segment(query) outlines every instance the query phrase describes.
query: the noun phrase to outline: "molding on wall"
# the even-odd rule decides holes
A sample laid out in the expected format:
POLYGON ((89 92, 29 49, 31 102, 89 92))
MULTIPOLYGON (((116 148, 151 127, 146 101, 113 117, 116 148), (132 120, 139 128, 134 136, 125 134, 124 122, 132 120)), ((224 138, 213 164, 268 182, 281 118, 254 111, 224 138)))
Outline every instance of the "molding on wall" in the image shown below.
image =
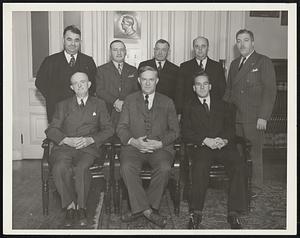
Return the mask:
POLYGON ((63 12, 61 11, 50 11, 48 12, 49 16, 49 55, 56 53, 62 50, 63 48, 63 12))

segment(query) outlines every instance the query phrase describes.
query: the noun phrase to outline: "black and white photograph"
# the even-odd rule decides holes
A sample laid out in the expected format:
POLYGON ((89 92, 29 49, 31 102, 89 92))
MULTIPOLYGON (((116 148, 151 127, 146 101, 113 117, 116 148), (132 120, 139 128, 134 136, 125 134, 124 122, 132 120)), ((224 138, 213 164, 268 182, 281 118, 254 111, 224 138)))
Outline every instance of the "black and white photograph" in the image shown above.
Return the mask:
POLYGON ((167 235, 177 234, 192 235, 212 234, 255 235, 295 235, 297 231, 297 161, 296 132, 297 78, 296 3, 287 4, 189 3, 140 4, 134 3, 105 4, 97 3, 18 4, 4 3, 3 9, 3 149, 3 230, 4 234, 65 234, 126 235, 152 234, 167 235))

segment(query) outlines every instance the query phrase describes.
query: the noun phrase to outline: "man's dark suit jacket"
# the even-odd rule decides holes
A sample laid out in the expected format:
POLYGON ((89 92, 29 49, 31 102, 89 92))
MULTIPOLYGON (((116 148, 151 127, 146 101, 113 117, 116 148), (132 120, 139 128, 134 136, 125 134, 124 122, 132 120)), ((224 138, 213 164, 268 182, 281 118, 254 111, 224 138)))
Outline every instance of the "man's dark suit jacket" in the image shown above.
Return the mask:
MULTIPOLYGON (((199 72, 199 67, 197 63, 196 58, 191 59, 191 60, 184 62, 180 65, 179 71, 179 75, 176 92, 176 106, 177 104, 180 112, 182 112, 182 109, 185 103, 187 103, 191 97, 195 94, 193 90, 193 80, 192 78, 195 73, 199 72)), ((207 63, 205 68, 205 72, 209 75, 210 82, 212 86, 212 88, 210 92, 211 96, 216 97, 220 99, 223 97, 225 91, 226 83, 224 71, 221 64, 207 57, 207 63)))
POLYGON ((131 147, 135 150, 135 148, 128 144, 129 138, 138 138, 146 135, 148 138, 162 141, 163 147, 162 149, 174 154, 173 143, 179 136, 179 127, 175 107, 173 101, 166 96, 157 92, 155 94, 151 110, 147 112, 145 105, 144 97, 141 91, 132 94, 126 97, 117 128, 117 133, 123 145, 131 147))
POLYGON ((96 83, 96 95, 105 101, 109 113, 114 124, 119 120, 119 113, 116 112, 113 107, 113 103, 119 98, 120 100, 124 100, 126 96, 130 94, 139 90, 139 87, 137 79, 137 70, 135 67, 128 64, 124 61, 121 76, 112 61, 109 62, 97 68, 96 83))
MULTIPOLYGON (((156 91, 165 95, 172 99, 175 103, 176 85, 177 80, 178 76, 178 73, 179 67, 176 65, 167 60, 166 60, 163 68, 159 73, 159 81, 156 87, 156 91)), ((142 67, 143 66, 150 66, 156 69, 157 70, 155 59, 151 59, 151 60, 144 61, 140 63, 138 69, 142 67)))
POLYGON ((250 57, 246 61, 239 71, 238 68, 240 63, 241 57, 237 58, 231 63, 228 78, 226 91, 224 96, 224 100, 234 104, 237 109, 236 120, 237 122, 246 124, 251 123, 257 123, 257 119, 259 118, 267 120, 270 118, 276 97, 276 79, 274 67, 271 60, 266 56, 259 54, 254 51, 250 57))
POLYGON ((232 139, 234 138, 235 134, 234 112, 230 109, 228 104, 222 100, 211 96, 210 110, 209 114, 207 114, 203 105, 195 94, 193 96, 190 103, 186 104, 183 111, 182 120, 183 125, 182 129, 182 133, 184 141, 189 143, 193 143, 201 146, 203 141, 206 137, 211 138, 221 137, 223 139, 228 139, 228 144, 227 146, 232 144, 232 139))
POLYGON ((103 143, 106 140, 113 135, 114 131, 104 101, 90 95, 83 109, 78 106, 76 95, 57 104, 53 118, 51 123, 45 132, 48 138, 57 143, 52 150, 67 150, 71 147, 67 145, 57 145, 66 137, 92 137, 96 142, 80 150, 93 155, 99 158, 99 148, 103 143))
POLYGON ((40 67, 37 74, 35 84, 38 89, 42 94, 46 100, 46 106, 48 122, 50 123, 53 116, 56 103, 70 97, 74 95, 74 93, 70 87, 70 79, 72 74, 77 71, 82 71, 87 73, 92 85, 90 89, 90 95, 93 95, 95 91, 95 82, 96 66, 94 62, 93 58, 80 52, 78 52, 75 65, 72 67, 70 67, 65 56, 64 51, 51 55, 45 58, 40 67))

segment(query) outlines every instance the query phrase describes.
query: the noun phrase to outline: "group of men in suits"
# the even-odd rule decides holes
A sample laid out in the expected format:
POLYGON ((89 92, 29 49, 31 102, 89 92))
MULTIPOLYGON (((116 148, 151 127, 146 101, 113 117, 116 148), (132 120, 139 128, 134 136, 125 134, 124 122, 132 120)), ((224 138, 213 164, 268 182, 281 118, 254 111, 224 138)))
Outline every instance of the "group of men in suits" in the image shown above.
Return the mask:
POLYGON ((233 138, 236 133, 250 139, 254 148, 251 153, 254 166, 255 184, 259 189, 262 183, 262 157, 260 157, 263 134, 274 103, 276 93, 274 68, 268 58, 255 52, 253 32, 243 29, 236 34, 237 46, 242 56, 232 62, 229 72, 227 87, 222 66, 208 57, 209 42, 207 38, 200 36, 193 40, 195 58, 183 63, 179 67, 167 60, 170 44, 166 40, 160 39, 155 43, 154 58, 140 63, 138 70, 125 62, 126 48, 125 43, 117 39, 110 44, 111 61, 97 68, 92 58, 80 52, 81 32, 74 26, 67 26, 64 31, 64 51, 45 58, 37 74, 36 86, 45 97, 49 126, 46 131, 47 137, 57 143, 50 157, 54 160, 53 171, 55 184, 62 198, 62 206, 67 209, 64 225, 69 227, 74 224, 76 215, 81 226, 86 226, 86 200, 90 182, 88 168, 99 155, 99 149, 103 142, 112 136, 114 140, 120 140, 123 145, 121 152, 121 174, 128 190, 131 212, 122 216, 122 221, 130 221, 142 216, 162 228, 166 225, 166 219, 158 213, 161 198, 168 179, 174 156, 173 143, 179 136, 179 121, 182 126, 182 135, 185 142, 191 142, 199 146, 193 157, 193 182, 192 192, 190 222, 189 228, 199 228, 202 218, 202 212, 208 181, 209 166, 212 157, 222 157, 230 178, 230 188, 228 204, 228 221, 232 228, 241 228, 239 213, 246 209, 246 195, 244 181, 244 165, 235 148, 233 138), (153 175, 147 192, 143 189, 139 174, 143 162, 148 162, 153 169, 153 175), (231 105, 222 100, 223 96, 231 105), (233 109, 236 108, 236 120, 233 109))

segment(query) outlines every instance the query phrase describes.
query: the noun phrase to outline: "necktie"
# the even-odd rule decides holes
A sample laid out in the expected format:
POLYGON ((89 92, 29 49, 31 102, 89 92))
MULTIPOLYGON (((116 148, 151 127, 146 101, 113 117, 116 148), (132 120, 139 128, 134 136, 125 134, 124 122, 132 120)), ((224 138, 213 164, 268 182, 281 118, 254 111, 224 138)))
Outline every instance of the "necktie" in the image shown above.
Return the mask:
POLYGON ((81 109, 84 108, 84 102, 82 98, 81 101, 80 105, 79 105, 81 109))
POLYGON ((75 59, 74 55, 71 55, 71 58, 69 63, 70 67, 73 67, 75 64, 75 59))
POLYGON ((238 70, 240 70, 242 67, 246 59, 244 56, 243 59, 240 65, 239 66, 238 70))
POLYGON ((205 70, 203 68, 202 60, 200 60, 199 69, 201 71, 205 70))
POLYGON ((209 108, 207 102, 206 104, 206 99, 203 99, 203 105, 205 109, 206 113, 209 113, 209 108))
POLYGON ((118 71, 121 76, 122 71, 121 64, 118 64, 118 71))
POLYGON ((158 71, 161 71, 162 69, 162 65, 160 61, 157 63, 159 64, 158 67, 158 71))
POLYGON ((149 109, 149 99, 148 101, 149 96, 147 93, 145 96, 145 104, 147 109, 149 109))

